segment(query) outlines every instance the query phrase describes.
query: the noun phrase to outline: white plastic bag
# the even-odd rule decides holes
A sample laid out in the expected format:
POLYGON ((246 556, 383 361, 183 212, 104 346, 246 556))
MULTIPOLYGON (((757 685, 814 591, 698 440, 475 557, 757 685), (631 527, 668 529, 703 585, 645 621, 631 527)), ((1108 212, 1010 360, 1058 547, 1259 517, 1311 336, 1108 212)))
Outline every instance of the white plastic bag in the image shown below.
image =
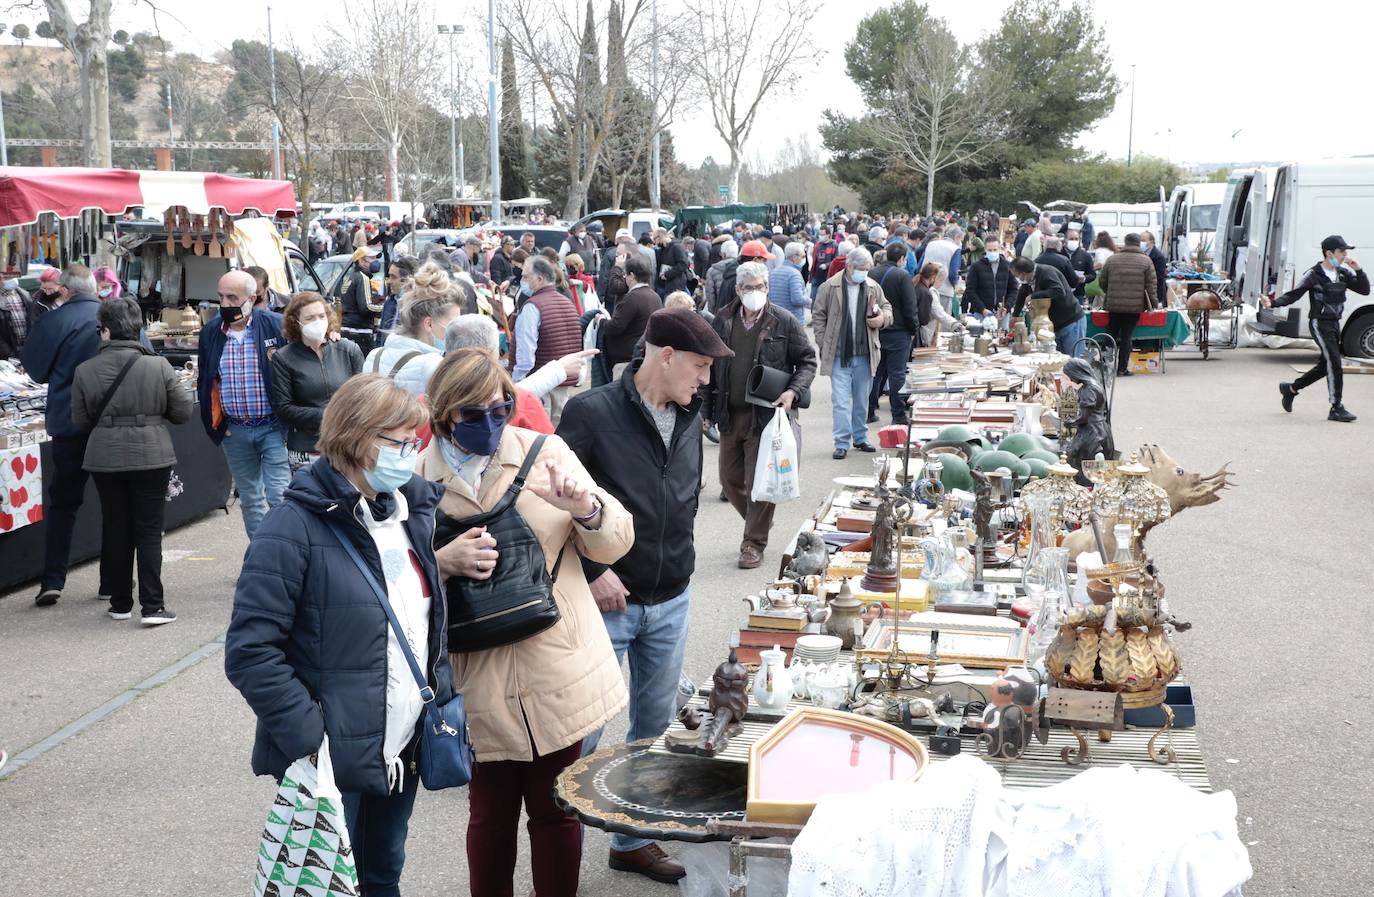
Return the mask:
POLYGON ((800 488, 797 467, 797 445, 787 412, 779 407, 761 435, 751 496, 752 501, 779 504, 800 498, 800 488))

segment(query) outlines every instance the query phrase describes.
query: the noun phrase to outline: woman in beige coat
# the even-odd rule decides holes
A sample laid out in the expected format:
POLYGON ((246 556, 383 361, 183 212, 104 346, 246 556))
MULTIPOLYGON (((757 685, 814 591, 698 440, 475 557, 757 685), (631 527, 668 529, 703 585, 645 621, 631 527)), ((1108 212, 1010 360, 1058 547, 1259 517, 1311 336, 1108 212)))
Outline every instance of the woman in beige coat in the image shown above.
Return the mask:
MULTIPOLYGON (((627 704, 627 691, 607 632, 584 576, 577 554, 608 565, 627 553, 634 540, 632 517, 614 497, 598 489, 572 451, 557 436, 548 436, 514 507, 539 539, 549 570, 558 569, 553 591, 561 617, 552 627, 513 644, 452 656, 455 690, 464 694, 470 736, 477 760, 469 787, 470 813, 467 841, 472 896, 510 895, 522 799, 528 816, 535 891, 542 897, 576 894, 581 852, 580 825, 558 809, 552 797, 556 775, 580 756, 581 740, 615 716, 627 704)), ((467 348, 448 355, 434 373, 428 391, 434 437, 420 459, 420 475, 447 487, 439 511, 453 518, 467 518, 491 509, 508 489, 539 433, 506 425, 515 403, 515 386, 492 353, 467 348)), ((443 576, 489 579, 502 547, 485 531, 474 527, 436 552, 443 576)))

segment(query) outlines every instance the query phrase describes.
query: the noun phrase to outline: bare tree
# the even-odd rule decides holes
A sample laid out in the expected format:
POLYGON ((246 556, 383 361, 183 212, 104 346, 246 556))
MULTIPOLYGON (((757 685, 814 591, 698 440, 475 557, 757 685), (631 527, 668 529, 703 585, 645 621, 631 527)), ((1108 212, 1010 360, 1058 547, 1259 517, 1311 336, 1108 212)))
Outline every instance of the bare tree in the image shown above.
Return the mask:
POLYGON ((899 87, 886 93, 881 104, 864 122, 881 156, 903 170, 926 179, 926 216, 932 215, 936 174, 952 166, 977 162, 998 144, 1006 130, 1005 88, 990 74, 973 65, 970 54, 942 24, 935 22, 926 38, 900 49, 892 82, 899 87))
POLYGON ((437 32, 424 24, 432 21, 431 8, 421 0, 357 0, 344 6, 344 27, 335 30, 330 55, 344 66, 346 95, 358 106, 362 126, 372 131, 387 147, 387 169, 391 201, 399 201, 400 177, 399 160, 402 144, 410 138, 418 123, 417 111, 423 91, 440 82, 438 60, 442 57, 437 45, 437 32))
POLYGON ((112 38, 110 20, 112 0, 90 0, 88 20, 79 24, 72 15, 65 0, 44 0, 54 38, 74 56, 80 73, 81 93, 83 155, 87 166, 109 168, 112 164, 107 48, 112 38))
MULTIPOLYGON (((621 108, 620 98, 627 87, 625 79, 613 77, 603 83, 598 76, 600 60, 587 36, 599 32, 591 0, 582 12, 567 3, 550 0, 511 0, 506 4, 502 27, 511 38, 517 60, 542 88, 549 102, 555 132, 562 134, 570 147, 566 155, 569 186, 563 212, 565 218, 577 218, 593 179, 604 147, 615 126, 616 117, 621 108)), ((606 34, 607 46, 623 47, 628 57, 638 42, 648 38, 636 28, 650 0, 627 0, 626 5, 616 8, 620 21, 619 33, 606 34)))
POLYGON ((729 184, 731 202, 738 202, 738 180, 744 150, 763 102, 790 88, 815 51, 807 32, 814 5, 813 0, 780 0, 776 3, 738 3, 733 0, 709 0, 704 5, 704 44, 699 64, 715 129, 730 151, 729 184))

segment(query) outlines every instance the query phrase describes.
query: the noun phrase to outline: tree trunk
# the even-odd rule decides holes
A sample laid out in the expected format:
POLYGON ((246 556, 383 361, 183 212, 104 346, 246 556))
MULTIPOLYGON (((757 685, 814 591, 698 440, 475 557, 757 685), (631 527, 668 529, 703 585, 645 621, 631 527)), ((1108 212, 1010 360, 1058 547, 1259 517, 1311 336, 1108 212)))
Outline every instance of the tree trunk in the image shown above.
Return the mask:
POLYGON ((387 201, 392 202, 400 202, 399 189, 399 140, 394 134, 389 143, 387 163, 388 167, 388 192, 387 201))
POLYGON ((730 163, 728 173, 729 201, 733 203, 739 203, 738 188, 741 164, 738 145, 730 145, 730 163))
POLYGON ((89 122, 94 166, 102 168, 112 168, 112 155, 107 54, 105 46, 96 42, 91 48, 88 64, 88 85, 92 95, 89 122))
POLYGON ((926 209, 925 214, 927 218, 931 217, 933 213, 933 193, 935 181, 935 170, 933 164, 927 172, 926 209))
POLYGON ((611 179, 612 193, 611 208, 622 208, 623 195, 628 179, 628 175, 612 175, 611 179))

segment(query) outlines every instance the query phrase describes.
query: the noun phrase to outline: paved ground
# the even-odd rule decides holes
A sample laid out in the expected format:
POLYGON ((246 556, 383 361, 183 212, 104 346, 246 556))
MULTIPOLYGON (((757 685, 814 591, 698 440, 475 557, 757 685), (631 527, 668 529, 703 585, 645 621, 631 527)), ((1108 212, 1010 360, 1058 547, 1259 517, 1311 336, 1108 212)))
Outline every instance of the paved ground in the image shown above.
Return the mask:
MULTIPOLYGON (((1120 380, 1117 389, 1117 444, 1159 443, 1183 466, 1210 472, 1229 458, 1239 483, 1218 505, 1190 511, 1150 537, 1176 612, 1196 625, 1178 640, 1198 700, 1201 738, 1215 784, 1235 791, 1257 876, 1248 894, 1358 895, 1374 890, 1374 860, 1370 856, 1374 707, 1354 676, 1369 663, 1367 601, 1374 589, 1369 427, 1374 427, 1374 377, 1347 377, 1347 404, 1367 417, 1352 427, 1326 423, 1321 389, 1300 398, 1294 415, 1281 414, 1274 384, 1310 353, 1244 350, 1217 353, 1211 361, 1174 355, 1167 376, 1120 380)), ((99 719, 0 782, 0 894, 33 897, 80 894, 225 895, 244 893, 273 784, 248 772, 252 716, 223 676, 219 648, 245 538, 235 510, 168 536, 166 579, 178 623, 153 631, 109 621, 95 599, 95 566, 74 570, 66 597, 51 611, 34 609, 29 588, 0 599, 0 744, 17 756, 91 714, 99 719), (184 669, 164 680, 149 677, 184 659, 184 669)), ((741 522, 717 496, 713 449, 708 449, 708 482, 696 531, 699 556, 687 672, 707 677, 740 615, 739 599, 764 577, 734 568, 741 522)), ((404 887, 412 896, 466 891, 464 793, 422 794, 412 825, 404 887)), ((828 382, 820 380, 814 407, 804 414, 803 499, 779 510, 775 539, 779 548, 821 497, 834 474, 867 472, 871 455, 830 460, 828 382)), ((587 895, 645 895, 671 890, 605 869, 606 837, 589 830, 581 883, 587 895)), ((528 862, 522 862, 515 893, 529 888, 528 862)), ((623 716, 606 737, 622 737, 623 716)))

